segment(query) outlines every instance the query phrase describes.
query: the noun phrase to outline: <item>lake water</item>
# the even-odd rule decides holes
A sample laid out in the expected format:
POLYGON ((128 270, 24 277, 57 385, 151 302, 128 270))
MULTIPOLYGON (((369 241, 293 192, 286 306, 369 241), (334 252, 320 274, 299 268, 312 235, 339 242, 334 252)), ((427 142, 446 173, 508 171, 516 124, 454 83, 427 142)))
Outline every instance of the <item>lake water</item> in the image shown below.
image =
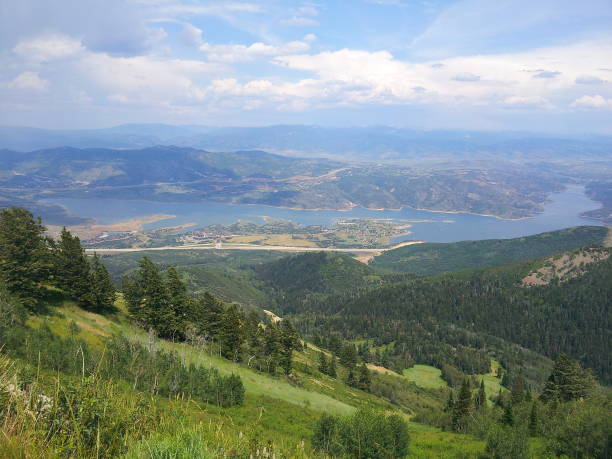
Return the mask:
POLYGON ((198 227, 216 223, 230 224, 240 219, 261 223, 264 216, 287 220, 306 225, 318 224, 328 226, 338 220, 352 218, 371 218, 390 219, 411 224, 411 235, 398 238, 393 242, 408 240, 422 240, 430 242, 451 242, 466 240, 519 237, 579 225, 603 225, 598 221, 579 217, 580 213, 599 208, 599 204, 589 199, 581 186, 572 186, 563 192, 551 194, 543 212, 532 218, 513 221, 461 213, 444 213, 410 209, 378 211, 357 207, 349 211, 296 210, 254 205, 232 205, 210 202, 186 203, 168 203, 134 200, 104 199, 56 199, 47 201, 65 206, 73 215, 95 218, 98 223, 105 224, 156 214, 176 214, 176 218, 161 221, 145 226, 146 229, 190 223, 196 223, 198 227))

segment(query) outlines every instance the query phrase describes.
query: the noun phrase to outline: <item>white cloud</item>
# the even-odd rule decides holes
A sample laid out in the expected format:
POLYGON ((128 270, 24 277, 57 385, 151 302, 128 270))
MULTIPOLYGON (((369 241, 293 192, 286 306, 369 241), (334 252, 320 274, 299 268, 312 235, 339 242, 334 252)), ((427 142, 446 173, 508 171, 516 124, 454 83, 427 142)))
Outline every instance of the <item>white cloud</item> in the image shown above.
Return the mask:
POLYGON ((79 64, 79 69, 87 78, 109 94, 109 100, 125 103, 131 102, 149 104, 155 104, 190 103, 200 98, 202 94, 202 88, 207 80, 223 70, 219 65, 195 60, 166 59, 143 56, 131 57, 115 57, 99 53, 89 53, 79 64))
POLYGON ((20 74, 11 81, 5 85, 10 88, 24 90, 30 90, 41 91, 47 89, 49 82, 46 80, 41 78, 37 72, 27 71, 20 74))
POLYGON ((612 98, 607 99, 600 95, 591 96, 585 95, 574 101, 572 105, 579 108, 605 109, 612 109, 612 98))
POLYGON ((319 22, 316 20, 308 17, 300 16, 293 16, 293 17, 281 20, 280 22, 282 25, 294 27, 301 27, 318 26, 319 22))
POLYGON ((480 80, 480 76, 472 73, 466 72, 462 73, 460 73, 452 77, 453 81, 471 82, 475 82, 480 80))
POLYGON ((596 76, 588 75, 582 75, 578 77, 577 77, 575 81, 577 84, 592 85, 597 85, 605 83, 605 80, 602 79, 596 76))
POLYGON ((203 33, 202 30, 189 23, 183 24, 183 29, 181 34, 181 38, 184 43, 188 45, 197 47, 201 46, 204 42, 202 37, 203 33))
POLYGON ((22 58, 36 62, 46 62, 71 56, 85 50, 81 44, 80 40, 66 35, 58 34, 50 34, 24 40, 18 42, 13 51, 22 58))
POLYGON ((248 46, 239 44, 240 45, 215 45, 207 43, 202 44, 199 49, 208 55, 208 61, 229 63, 253 61, 257 59, 295 53, 303 53, 309 50, 310 46, 308 42, 313 40, 306 41, 293 41, 276 46, 257 42, 248 46))

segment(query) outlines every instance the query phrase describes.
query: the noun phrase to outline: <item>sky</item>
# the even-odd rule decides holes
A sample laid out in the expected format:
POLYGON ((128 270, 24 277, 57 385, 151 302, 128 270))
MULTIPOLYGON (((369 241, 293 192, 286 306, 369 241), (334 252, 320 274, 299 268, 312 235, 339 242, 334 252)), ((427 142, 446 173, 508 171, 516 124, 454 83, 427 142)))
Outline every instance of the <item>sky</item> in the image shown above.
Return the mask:
POLYGON ((263 1, 217 0, 0 0, 0 124, 66 129, 106 127, 126 123, 157 123, 226 126, 252 126, 276 124, 308 124, 342 126, 383 125, 427 129, 522 130, 561 133, 612 133, 612 0, 399 0, 263 1))

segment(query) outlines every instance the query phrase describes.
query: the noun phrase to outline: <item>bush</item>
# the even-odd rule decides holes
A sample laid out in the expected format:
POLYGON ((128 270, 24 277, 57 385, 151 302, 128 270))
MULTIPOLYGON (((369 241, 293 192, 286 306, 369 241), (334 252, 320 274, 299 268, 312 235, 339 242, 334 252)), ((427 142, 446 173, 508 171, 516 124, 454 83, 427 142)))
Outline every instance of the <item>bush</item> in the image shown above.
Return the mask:
POLYGON ((334 456, 345 456, 357 459, 386 459, 403 458, 408 454, 409 436, 406 423, 397 415, 387 416, 367 410, 361 410, 351 416, 342 418, 325 415, 318 421, 313 438, 313 446, 318 450, 334 456))
POLYGON ((504 427, 499 425, 493 425, 487 437, 487 442, 486 451, 491 459, 526 459, 530 457, 527 431, 523 428, 504 427))

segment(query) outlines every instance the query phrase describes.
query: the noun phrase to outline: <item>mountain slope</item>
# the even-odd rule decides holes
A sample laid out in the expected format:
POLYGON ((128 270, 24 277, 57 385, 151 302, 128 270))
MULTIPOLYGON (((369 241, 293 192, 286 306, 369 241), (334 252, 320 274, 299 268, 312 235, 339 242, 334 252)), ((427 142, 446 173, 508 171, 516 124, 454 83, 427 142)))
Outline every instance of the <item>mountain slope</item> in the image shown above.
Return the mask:
POLYGON ((321 300, 313 298, 287 305, 286 314, 290 313, 306 333, 338 334, 351 339, 374 339, 381 344, 393 344, 393 351, 397 362, 413 361, 440 365, 445 362, 469 368, 479 364, 480 356, 468 353, 460 359, 456 350, 458 346, 489 350, 508 368, 517 365, 526 371, 523 365, 528 356, 517 357, 522 351, 514 345, 554 358, 561 352, 571 355, 593 369, 606 384, 612 382, 612 364, 608 357, 612 352, 610 331, 612 327, 612 258, 601 256, 599 261, 583 267, 582 275, 546 285, 524 288, 521 282, 529 273, 546 264, 546 259, 520 263, 468 273, 447 274, 368 290, 328 296, 321 300))
POLYGON ((502 239, 471 241, 465 241, 454 243, 428 243, 406 246, 384 252, 371 261, 371 267, 400 272, 410 272, 421 275, 430 275, 470 268, 479 268, 507 264, 531 258, 537 258, 596 244, 602 244, 608 234, 608 229, 604 227, 590 226, 571 228, 524 237, 512 239, 502 239))

